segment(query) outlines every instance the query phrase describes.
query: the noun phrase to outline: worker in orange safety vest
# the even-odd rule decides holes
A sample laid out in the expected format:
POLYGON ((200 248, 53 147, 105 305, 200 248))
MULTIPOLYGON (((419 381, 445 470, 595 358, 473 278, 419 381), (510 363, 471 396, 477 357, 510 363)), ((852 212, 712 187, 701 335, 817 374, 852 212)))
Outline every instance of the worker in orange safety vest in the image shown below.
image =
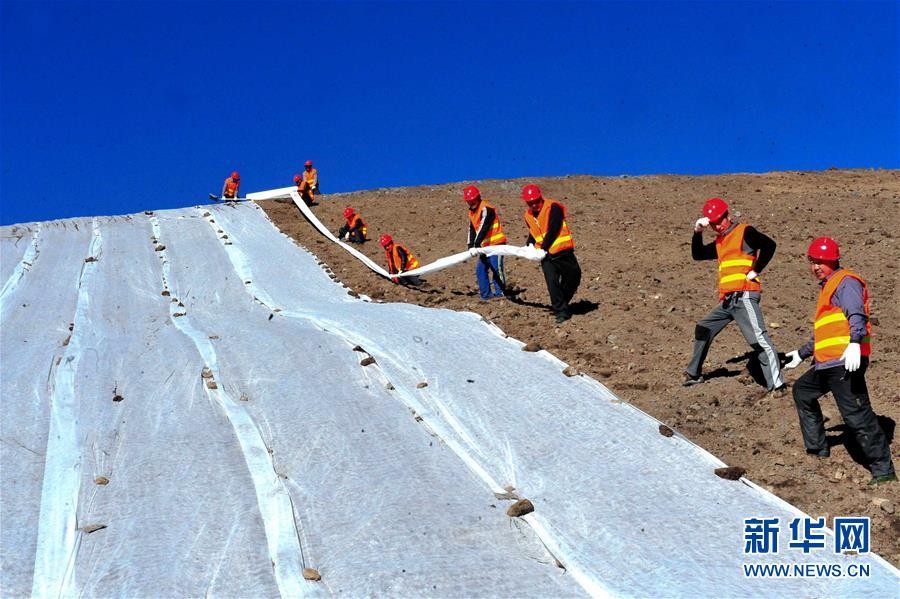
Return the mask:
POLYGON ((530 233, 526 243, 542 252, 540 261, 550 297, 552 310, 555 314, 556 323, 560 324, 572 318, 569 304, 580 283, 582 273, 574 252, 574 242, 567 221, 567 210, 561 203, 549 198, 544 198, 539 187, 529 183, 522 188, 522 198, 528 207, 524 214, 524 219, 530 233))
POLYGON ((871 406, 865 379, 871 351, 871 330, 869 296, 866 282, 860 275, 841 267, 839 245, 830 237, 819 237, 810 244, 807 254, 812 274, 819 280, 820 291, 813 319, 813 334, 809 342, 797 350, 788 353, 787 369, 795 368, 806 358, 812 356, 815 364, 793 384, 793 396, 807 453, 822 458, 830 456, 819 399, 827 392, 831 392, 846 426, 864 455, 873 478, 868 483, 873 486, 897 480, 888 441, 871 406))
POLYGON ((498 213, 495 207, 482 199, 480 191, 476 186, 467 186, 463 192, 463 199, 468 205, 468 215, 469 221, 467 245, 471 254, 479 259, 476 265, 476 275, 481 299, 486 300, 496 297, 503 297, 505 292, 506 279, 503 256, 488 256, 478 252, 477 249, 507 243, 507 238, 503 230, 498 213), (494 291, 491 290, 491 274, 493 278, 494 291))
MULTIPOLYGON (((407 247, 399 243, 395 243, 391 235, 387 234, 382 234, 379 239, 379 243, 385 251, 385 255, 388 267, 388 273, 393 274, 409 271, 419 267, 420 263, 417 259, 407 247)), ((408 277, 392 277, 391 280, 395 283, 406 283, 410 285, 417 286, 425 281, 416 276, 410 276, 408 277)))
POLYGON ((222 199, 237 199, 240 185, 240 174, 235 170, 230 176, 224 180, 221 196, 222 199))
POLYGON ((697 260, 718 260, 718 294, 720 303, 696 325, 692 357, 686 369, 683 385, 687 386, 704 382, 702 366, 714 338, 732 321, 736 321, 744 337, 754 350, 765 379, 767 391, 773 392, 777 398, 786 395, 786 387, 782 376, 778 354, 767 332, 766 324, 760 308, 761 286, 759 275, 774 255, 776 242, 747 224, 738 223, 731 219, 728 204, 720 198, 710 198, 702 207, 702 216, 695 222, 692 243, 692 259, 697 260), (707 244, 703 244, 702 233, 709 227, 716 233, 716 240, 707 244))
POLYGON ((346 223, 339 229, 338 238, 353 243, 364 243, 367 239, 367 226, 361 217, 356 213, 352 207, 346 207, 343 213, 346 223))

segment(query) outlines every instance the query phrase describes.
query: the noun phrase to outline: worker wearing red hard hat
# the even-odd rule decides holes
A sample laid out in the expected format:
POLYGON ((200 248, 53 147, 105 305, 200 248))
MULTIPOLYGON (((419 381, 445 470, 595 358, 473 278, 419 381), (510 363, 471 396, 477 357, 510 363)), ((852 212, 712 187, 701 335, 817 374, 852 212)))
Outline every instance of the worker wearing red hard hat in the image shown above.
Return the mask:
POLYGON ((297 187, 297 192, 308 206, 314 205, 314 196, 319 193, 317 188, 319 188, 317 170, 312 167, 312 160, 307 160, 305 164, 305 168, 302 174, 295 174, 293 179, 297 187))
POLYGON ((481 299, 486 300, 496 297, 504 297, 506 281, 503 256, 489 256, 478 253, 477 249, 507 243, 507 238, 503 230, 497 210, 494 206, 482 199, 480 190, 471 184, 463 190, 463 199, 468 205, 468 214, 469 222, 467 243, 470 253, 478 258, 476 266, 476 275, 481 299), (493 292, 491 286, 491 275, 493 279, 493 292))
POLYGON ((522 189, 522 198, 528 207, 523 216, 529 231, 529 236, 526 244, 531 245, 542 253, 541 266, 546 282, 557 325, 572 318, 569 304, 580 283, 581 277, 581 269, 574 252, 574 242, 567 221, 567 211, 564 205, 552 199, 543 197, 541 189, 536 184, 527 184, 522 189))
POLYGON ((240 176, 237 171, 233 171, 230 176, 224 180, 223 186, 221 194, 221 198, 226 200, 230 199, 235 200, 237 199, 240 185, 240 176))
POLYGON ((361 217, 356 213, 352 207, 347 207, 343 212, 343 216, 347 222, 339 229, 338 238, 353 243, 362 243, 367 240, 367 226, 361 217))
MULTIPOLYGON (((420 263, 407 247, 394 241, 391 235, 387 234, 382 234, 379 239, 379 244, 384 249, 389 273, 394 274, 411 270, 419 267, 420 263)), ((410 285, 417 286, 423 282, 418 276, 411 276, 409 277, 392 277, 393 283, 400 283, 401 281, 410 285)))
POLYGON ((750 225, 736 223, 730 216, 728 204, 722 199, 715 197, 707 200, 702 209, 702 215, 695 223, 692 241, 692 259, 697 260, 718 260, 718 274, 719 304, 696 325, 692 358, 686 369, 685 386, 704 382, 702 367, 713 340, 729 322, 736 321, 746 340, 755 351, 766 381, 767 389, 779 397, 786 394, 786 387, 782 376, 778 354, 767 332, 766 324, 760 308, 761 286, 759 275, 771 260, 776 248, 776 242, 750 225), (710 228, 716 233, 716 240, 707 244, 703 244, 703 230, 710 228))
POLYGON ((807 453, 824 458, 831 454, 826 440, 824 421, 819 400, 827 392, 831 391, 844 422, 864 455, 873 477, 869 484, 873 486, 897 480, 888 442, 870 403, 865 378, 871 352, 871 328, 868 290, 865 280, 859 275, 841 267, 839 245, 830 237, 819 237, 812 242, 807 251, 811 272, 819 281, 820 291, 814 315, 814 332, 807 344, 786 355, 790 360, 784 368, 794 369, 806 358, 812 356, 815 364, 793 384, 793 396, 807 453))

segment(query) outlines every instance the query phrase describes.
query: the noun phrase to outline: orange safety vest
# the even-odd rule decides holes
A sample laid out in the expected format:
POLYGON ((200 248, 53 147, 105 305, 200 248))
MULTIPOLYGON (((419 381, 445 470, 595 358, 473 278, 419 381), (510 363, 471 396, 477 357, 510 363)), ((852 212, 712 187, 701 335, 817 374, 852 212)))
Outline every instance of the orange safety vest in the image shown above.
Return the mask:
POLYGON ((567 211, 564 205, 546 197, 544 203, 536 218, 530 210, 526 210, 525 215, 525 220, 531 235, 535 241, 535 248, 540 249, 545 249, 547 253, 552 255, 568 249, 574 249, 574 242, 566 221, 567 215, 567 211), (545 234, 548 228, 550 211, 553 204, 559 205, 563 212, 564 218, 558 235, 551 248, 542 248, 542 242, 545 234))
POLYGON ((489 208, 494 210, 495 216, 492 226, 486 235, 482 243, 482 247, 504 244, 508 241, 500 223, 499 214, 493 206, 482 199, 475 210, 468 210, 468 217, 477 236, 481 223, 481 215, 484 208, 489 208))
POLYGON ((317 170, 313 167, 309 172, 304 170, 303 175, 303 179, 312 186, 317 182, 317 170))
POLYGON ((229 198, 233 198, 237 196, 238 190, 240 186, 240 182, 235 182, 231 177, 227 177, 224 183, 225 189, 224 197, 229 198))
POLYGON ((758 279, 753 281, 747 280, 746 276, 752 269, 756 255, 744 253, 743 248, 744 233, 748 225, 744 224, 738 224, 728 233, 718 237, 715 241, 718 260, 719 282, 719 299, 724 300, 726 295, 733 292, 750 291, 761 292, 761 285, 758 279))
POLYGON ((391 274, 399 273, 402 262, 399 252, 401 248, 407 253, 407 266, 406 271, 412 270, 419 267, 420 263, 410 251, 404 246, 395 242, 390 249, 385 248, 385 253, 389 268, 388 269, 391 274))
MULTIPOLYGON (((819 296, 814 317, 814 357, 817 362, 822 363, 840 359, 850 342, 850 330, 849 321, 841 308, 831 304, 832 297, 842 280, 848 276, 857 279, 863 286, 863 303, 867 320, 870 313, 868 293, 865 281, 858 274, 842 269, 832 275, 824 285, 819 296)), ((871 322, 866 322, 866 335, 860 343, 861 356, 869 356, 871 352, 871 322)))
POLYGON ((367 238, 367 226, 364 222, 359 215, 354 214, 348 222, 349 227, 352 229, 356 227, 357 222, 358 220, 361 227, 363 238, 367 238))

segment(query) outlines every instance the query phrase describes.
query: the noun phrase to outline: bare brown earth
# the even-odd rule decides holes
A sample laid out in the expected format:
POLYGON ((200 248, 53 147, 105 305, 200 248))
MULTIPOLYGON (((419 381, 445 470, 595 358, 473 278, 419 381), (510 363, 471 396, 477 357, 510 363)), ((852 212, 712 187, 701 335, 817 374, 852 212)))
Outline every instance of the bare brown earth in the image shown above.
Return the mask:
MULTIPOLYGON (((872 548, 900 567, 900 483, 868 489, 869 472, 848 454, 841 418, 830 395, 822 401, 833 451, 830 460, 806 456, 792 399, 767 396, 749 373, 748 347, 734 324, 717 337, 705 366, 709 382, 686 389, 680 385, 691 348, 695 323, 716 304, 715 262, 693 262, 690 257, 691 231, 704 199, 723 196, 738 216, 778 242, 777 255, 763 274, 763 311, 778 352, 796 350, 808 337, 818 289, 803 255, 813 237, 829 234, 841 243, 845 266, 863 275, 869 283, 874 327, 873 358, 867 378, 873 406, 891 435, 900 413, 900 170, 832 170, 823 172, 781 172, 714 176, 568 177, 478 182, 484 197, 497 206, 511 243, 522 244, 527 236, 518 191, 525 182, 537 182, 548 196, 566 203, 584 278, 575 299, 579 314, 558 328, 546 307, 548 295, 537 263, 508 258, 508 282, 522 290, 516 300, 479 301, 473 263, 429 275, 422 291, 398 286, 372 273, 342 249, 319 236, 289 201, 261 202, 271 219, 287 234, 321 258, 350 290, 378 299, 479 313, 519 340, 537 344, 605 384, 618 395, 703 446, 731 466, 745 468, 747 477, 815 517, 851 515, 872 517, 872 548)), ((385 231, 407 246, 425 263, 465 249, 467 221, 461 191, 469 182, 454 184, 324 195, 313 211, 336 232, 342 221, 341 212, 348 204, 364 215, 372 239, 385 231)), ((371 240, 362 251, 383 263, 383 251, 371 240)), ((808 362, 785 375, 789 384, 809 368, 808 362)), ((895 464, 900 465, 900 440, 892 444, 895 464)))

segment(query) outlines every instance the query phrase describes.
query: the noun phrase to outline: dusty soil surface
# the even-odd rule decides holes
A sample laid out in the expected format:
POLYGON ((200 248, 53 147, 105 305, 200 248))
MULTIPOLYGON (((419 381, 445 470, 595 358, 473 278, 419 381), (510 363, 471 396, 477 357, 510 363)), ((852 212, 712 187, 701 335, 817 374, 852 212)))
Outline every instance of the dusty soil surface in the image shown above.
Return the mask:
MULTIPOLYGON (((519 190, 524 183, 537 182, 548 196, 566 203, 584 279, 574 301, 576 316, 558 328, 547 308, 548 294, 537 263, 507 258, 508 283, 520 291, 515 299, 480 301, 472 263, 430 275, 422 290, 395 285, 372 273, 342 249, 319 236, 290 201, 272 201, 260 203, 279 228, 320 257, 351 290, 377 299, 476 312, 524 342, 536 343, 605 384, 621 397, 695 441, 731 466, 745 468, 747 477, 815 517, 850 515, 871 517, 873 549, 900 567, 900 482, 868 489, 869 472, 848 453, 842 419, 830 395, 822 400, 833 455, 827 460, 805 455, 792 396, 773 398, 753 379, 749 349, 735 324, 728 326, 714 343, 705 367, 706 384, 682 388, 682 373, 690 354, 695 323, 717 303, 715 262, 692 262, 689 252, 692 227, 706 198, 719 195, 730 203, 734 215, 777 240, 778 253, 763 274, 763 312, 776 348, 782 353, 796 349, 808 338, 818 289, 803 255, 812 238, 829 234, 841 243, 844 265, 863 275, 869 284, 873 317, 873 358, 867 377, 872 404, 892 438, 900 409, 900 170, 832 170, 823 172, 783 172, 713 176, 571 177, 477 182, 485 198, 497 207, 511 244, 523 244, 527 236, 519 190)), ((409 247, 424 263, 465 249, 467 222, 462 183, 324 195, 313 211, 336 232, 346 205, 357 209, 369 225, 370 239, 386 232, 409 247)), ((382 264, 385 256, 375 241, 369 241, 362 251, 382 264)), ((810 366, 809 362, 784 374, 789 385, 810 366)), ((895 465, 900 466, 900 441, 892 442, 895 465)))

